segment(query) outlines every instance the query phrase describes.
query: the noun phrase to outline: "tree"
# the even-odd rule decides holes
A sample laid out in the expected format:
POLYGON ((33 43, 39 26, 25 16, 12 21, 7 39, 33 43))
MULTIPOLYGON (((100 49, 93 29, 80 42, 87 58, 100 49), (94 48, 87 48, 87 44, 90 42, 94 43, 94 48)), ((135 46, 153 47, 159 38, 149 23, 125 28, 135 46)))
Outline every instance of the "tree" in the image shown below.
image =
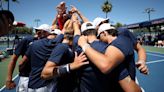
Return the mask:
POLYGON ((32 32, 32 28, 24 27, 15 27, 12 29, 14 30, 9 33, 14 34, 32 34, 33 30, 32 32))
POLYGON ((109 2, 107 1, 109 0, 106 0, 102 6, 101 8, 104 13, 106 14, 106 19, 107 17, 107 15, 110 11, 111 13, 112 8, 112 4, 109 2))
POLYGON ((114 25, 116 28, 122 27, 124 25, 122 23, 118 22, 114 25))

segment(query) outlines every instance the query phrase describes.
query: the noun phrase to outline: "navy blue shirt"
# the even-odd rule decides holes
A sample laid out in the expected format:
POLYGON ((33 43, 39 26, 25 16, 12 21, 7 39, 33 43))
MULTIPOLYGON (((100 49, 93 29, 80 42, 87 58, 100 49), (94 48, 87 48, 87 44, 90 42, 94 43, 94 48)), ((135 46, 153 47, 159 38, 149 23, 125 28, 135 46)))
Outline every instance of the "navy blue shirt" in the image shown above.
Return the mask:
MULTIPOLYGON (((29 47, 29 45, 30 45, 36 40, 38 39, 32 36, 29 36, 25 38, 20 41, 17 45, 14 51, 14 54, 19 57, 21 54, 22 58, 29 47)), ((30 65, 30 64, 31 63, 27 62, 23 65, 24 67, 20 70, 19 71, 19 76, 28 77, 31 70, 30 65)))
MULTIPOLYGON (((47 60, 50 61, 60 66, 61 65, 63 65, 73 62, 74 58, 74 54, 70 47, 69 48, 68 44, 64 43, 61 43, 57 45, 53 50, 49 59, 47 60)), ((75 82, 76 84, 75 76, 73 72, 72 72, 68 74, 65 74, 67 75, 57 77, 57 80, 55 82, 56 85, 54 85, 53 90, 53 92, 73 92, 73 89, 74 91, 76 85, 75 82)))
POLYGON ((16 56, 20 56, 21 55, 23 57, 29 46, 33 41, 37 40, 38 39, 32 36, 27 36, 29 37, 26 37, 19 42, 16 46, 14 52, 14 53, 16 56))
POLYGON ((117 31, 118 29, 118 34, 121 35, 125 36, 129 38, 133 44, 134 45, 138 44, 137 43, 137 38, 132 34, 134 33, 130 32, 127 28, 118 28, 117 31))
POLYGON ((33 88, 33 89, 42 87, 47 85, 48 83, 48 81, 41 79, 41 72, 45 65, 53 49, 56 45, 57 43, 54 42, 61 42, 63 38, 63 35, 58 36, 56 39, 50 39, 44 38, 40 40, 36 41, 32 44, 30 46, 25 55, 26 55, 31 62, 31 72, 29 78, 29 82, 28 86, 29 88, 33 88))
MULTIPOLYGON (((94 64, 90 62, 90 64, 82 67, 78 72, 79 84, 79 90, 82 92, 108 92, 112 91, 112 86, 109 85, 113 85, 113 80, 113 79, 118 80, 116 81, 114 81, 114 83, 118 85, 118 81, 119 80, 126 77, 127 75, 128 77, 128 71, 124 68, 126 67, 120 67, 118 66, 119 68, 112 70, 115 71, 115 72, 113 72, 113 73, 118 76, 114 76, 112 73, 106 74, 101 73, 101 72, 94 64), (118 73, 114 73, 116 72, 117 72, 118 73)), ((91 43, 90 42, 90 46, 97 51, 101 53, 105 53, 106 49, 109 45, 106 43, 99 41, 95 41, 91 43)), ((73 46, 75 50, 79 53, 83 51, 82 50, 77 44, 78 40, 80 36, 78 36, 78 35, 74 37, 73 46)), ((118 89, 120 88, 115 88, 118 89)))
POLYGON ((112 45, 118 48, 119 50, 120 48, 120 51, 124 54, 125 58, 123 62, 123 63, 127 68, 130 75, 133 80, 135 80, 135 75, 136 77, 135 73, 136 75, 135 67, 134 54, 133 45, 134 45, 132 41, 127 37, 123 35, 119 35, 114 41, 112 41, 111 45, 112 45))

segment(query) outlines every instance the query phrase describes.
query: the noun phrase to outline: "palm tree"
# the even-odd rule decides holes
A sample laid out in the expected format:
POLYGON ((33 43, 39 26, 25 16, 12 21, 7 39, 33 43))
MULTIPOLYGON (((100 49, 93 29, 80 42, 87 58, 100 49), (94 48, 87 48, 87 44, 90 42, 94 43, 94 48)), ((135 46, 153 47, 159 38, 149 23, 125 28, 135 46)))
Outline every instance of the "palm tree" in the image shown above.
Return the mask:
POLYGON ((106 13, 106 19, 107 17, 107 13, 110 12, 111 12, 112 8, 112 4, 109 2, 107 1, 109 0, 106 0, 102 6, 101 8, 104 13, 106 13))

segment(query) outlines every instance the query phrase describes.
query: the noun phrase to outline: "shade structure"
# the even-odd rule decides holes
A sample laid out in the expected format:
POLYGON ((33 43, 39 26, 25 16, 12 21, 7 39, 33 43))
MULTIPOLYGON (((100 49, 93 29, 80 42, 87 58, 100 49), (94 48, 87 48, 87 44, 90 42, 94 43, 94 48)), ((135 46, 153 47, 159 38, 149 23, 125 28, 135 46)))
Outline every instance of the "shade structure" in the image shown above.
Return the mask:
POLYGON ((26 24, 22 22, 20 22, 14 21, 13 24, 13 26, 18 27, 24 27, 26 24))

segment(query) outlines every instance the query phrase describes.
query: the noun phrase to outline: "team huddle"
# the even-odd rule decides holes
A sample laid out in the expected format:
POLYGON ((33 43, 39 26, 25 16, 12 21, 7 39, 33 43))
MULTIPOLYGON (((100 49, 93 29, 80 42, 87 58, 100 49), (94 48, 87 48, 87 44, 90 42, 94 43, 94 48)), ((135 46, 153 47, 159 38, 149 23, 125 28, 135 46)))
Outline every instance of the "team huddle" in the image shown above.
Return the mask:
POLYGON ((19 82, 17 86, 17 92, 142 92, 141 88, 136 82, 136 66, 140 72, 144 74, 148 74, 148 69, 146 65, 146 55, 145 51, 142 47, 137 41, 135 37, 128 29, 122 28, 116 28, 109 23, 109 19, 100 18, 100 17, 95 18, 92 22, 82 15, 80 11, 76 7, 72 6, 71 10, 67 13, 67 8, 65 2, 61 2, 57 7, 57 14, 51 26, 47 24, 43 24, 38 27, 34 28, 37 33, 33 36, 27 37, 21 40, 17 45, 14 52, 11 60, 8 67, 8 74, 6 84, 6 88, 11 89, 16 86, 12 79, 12 75, 17 61, 20 55, 22 58, 19 63, 19 82), (135 62, 135 56, 134 50, 136 50, 138 56, 138 60, 139 61, 135 62))

